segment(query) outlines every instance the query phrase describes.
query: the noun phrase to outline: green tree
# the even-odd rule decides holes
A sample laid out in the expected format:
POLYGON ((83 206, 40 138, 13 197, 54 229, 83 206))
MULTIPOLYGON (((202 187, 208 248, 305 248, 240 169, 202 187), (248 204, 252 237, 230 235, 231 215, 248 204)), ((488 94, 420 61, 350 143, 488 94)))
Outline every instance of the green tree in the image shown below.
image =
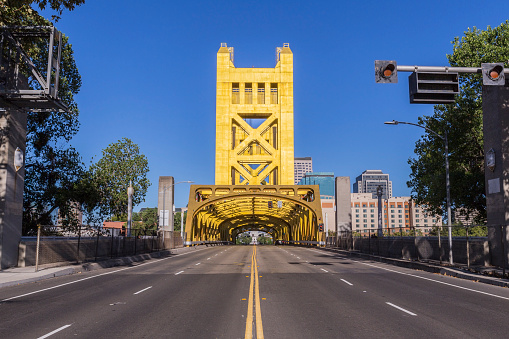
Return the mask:
POLYGON ((131 181, 134 190, 133 199, 133 206, 143 202, 150 182, 146 176, 149 170, 147 157, 140 153, 139 146, 126 137, 110 145, 102 151, 102 158, 90 166, 89 174, 93 181, 95 186, 100 193, 101 199, 97 212, 100 216, 114 216, 118 217, 127 214, 128 201, 127 190, 131 181))
MULTIPOLYGON (((484 156, 482 122, 482 76, 478 74, 461 74, 460 79, 461 94, 457 96, 455 104, 434 106, 434 115, 420 118, 418 123, 442 135, 447 131, 449 143, 451 198, 453 208, 463 208, 468 214, 475 215, 474 222, 483 223, 486 218, 486 203, 484 179, 484 156)), ((439 138, 427 132, 416 143, 415 152, 418 157, 409 159, 412 173, 407 184, 412 190, 412 198, 419 204, 427 205, 431 213, 443 215, 446 204, 444 154, 444 142, 439 138)), ((466 31, 463 37, 456 37, 453 41, 453 53, 447 56, 451 67, 480 67, 481 63, 502 62, 508 67, 509 51, 509 20, 494 29, 488 26, 486 30, 480 30, 475 27, 466 31)))
MULTIPOLYGON (((174 231, 181 231, 181 217, 182 213, 180 212, 176 212, 174 216, 174 231)), ((185 211, 184 214, 184 227, 185 229, 185 225, 187 216, 187 211, 185 211)))
POLYGON ((52 20, 57 21, 60 19, 64 9, 71 11, 75 9, 77 5, 78 6, 85 3, 85 0, 4 0, 0 2, 0 10, 2 14, 19 13, 24 16, 32 11, 32 6, 36 5, 42 10, 49 8, 59 14, 57 15, 52 15, 52 20))
POLYGON ((158 219, 157 208, 148 208, 141 212, 140 213, 141 222, 140 227, 141 228, 145 230, 157 230, 158 223, 158 219))
MULTIPOLYGON (((83 205, 90 205, 90 203, 97 196, 84 186, 84 166, 77 151, 68 144, 79 128, 78 117, 79 113, 74 98, 81 86, 81 78, 75 63, 72 47, 67 36, 62 36, 62 53, 58 97, 69 107, 69 112, 27 113, 27 142, 25 156, 25 185, 23 207, 23 234, 32 234, 38 224, 53 224, 55 220, 51 217, 58 210, 62 222, 68 226, 76 225, 75 210, 83 205)), ((38 14, 30 5, 36 4, 42 9, 48 7, 61 14, 64 9, 72 10, 84 0, 68 1, 15 1, 10 1, 0 1, 0 26, 51 26, 50 22, 38 14)), ((20 40, 21 45, 35 66, 42 74, 46 73, 48 42, 43 39, 34 37, 20 40)), ((28 85, 33 89, 39 89, 38 84, 32 81, 28 85)), ((27 72, 22 66, 20 72, 27 72)))

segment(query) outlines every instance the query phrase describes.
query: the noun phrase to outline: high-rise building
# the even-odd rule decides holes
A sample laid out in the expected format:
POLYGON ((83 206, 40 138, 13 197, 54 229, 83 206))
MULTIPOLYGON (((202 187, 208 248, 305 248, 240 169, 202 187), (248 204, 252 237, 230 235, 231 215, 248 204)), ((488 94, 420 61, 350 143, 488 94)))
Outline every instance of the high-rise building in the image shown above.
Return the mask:
POLYGON ((294 184, 297 185, 302 178, 303 178, 306 173, 309 173, 313 171, 312 166, 312 158, 310 157, 299 157, 301 158, 296 157, 294 160, 294 184))
POLYGON ((322 208, 323 224, 328 231, 333 231, 336 229, 335 210, 335 202, 334 198, 335 192, 335 178, 333 172, 307 172, 298 183, 298 185, 319 185, 321 208, 322 208))
POLYGON ((381 186, 382 190, 382 199, 388 199, 392 197, 392 183, 389 179, 389 174, 385 174, 380 170, 365 170, 361 175, 357 177, 353 185, 353 193, 371 193, 373 198, 377 197, 376 195, 378 186, 381 186))
MULTIPOLYGON (((393 197, 386 200, 382 200, 382 227, 385 232, 390 234, 395 232, 408 231, 414 227, 423 234, 427 234, 433 226, 442 226, 442 218, 438 215, 432 215, 426 211, 426 206, 418 205, 409 197, 393 197)), ((372 197, 372 193, 351 193, 352 232, 369 232, 374 233, 378 226, 378 199, 372 197)))
POLYGON ((319 185, 320 191, 320 195, 321 199, 333 199, 334 195, 334 190, 335 186, 334 181, 334 172, 312 172, 310 173, 306 173, 301 179, 298 183, 298 185, 319 185))
POLYGON ((272 68, 237 68, 234 64, 234 48, 222 43, 217 55, 216 112, 216 152, 215 185, 258 185, 262 184, 277 185, 294 185, 293 91, 293 54, 287 43, 276 49, 276 66, 272 68))

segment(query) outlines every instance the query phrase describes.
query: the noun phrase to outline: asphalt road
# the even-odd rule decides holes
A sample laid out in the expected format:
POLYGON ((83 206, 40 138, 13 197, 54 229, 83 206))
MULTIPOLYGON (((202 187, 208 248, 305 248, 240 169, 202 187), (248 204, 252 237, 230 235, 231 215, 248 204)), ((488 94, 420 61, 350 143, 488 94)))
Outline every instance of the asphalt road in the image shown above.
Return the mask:
POLYGON ((357 259, 350 259, 341 255, 309 248, 282 246, 223 246, 194 249, 185 253, 128 267, 106 269, 0 289, 0 338, 251 338, 424 338, 437 337, 460 338, 507 338, 509 334, 509 289, 357 259))

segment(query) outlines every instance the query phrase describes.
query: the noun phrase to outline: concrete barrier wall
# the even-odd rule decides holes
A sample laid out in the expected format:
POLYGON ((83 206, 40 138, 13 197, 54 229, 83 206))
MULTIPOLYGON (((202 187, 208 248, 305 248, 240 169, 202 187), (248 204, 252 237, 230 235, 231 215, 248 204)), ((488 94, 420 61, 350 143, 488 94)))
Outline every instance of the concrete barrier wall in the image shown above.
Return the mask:
MULTIPOLYGON (((441 250, 439 250, 438 237, 394 237, 372 238, 355 238, 351 239, 339 237, 336 242, 338 247, 347 250, 352 240, 352 249, 365 253, 387 257, 411 260, 421 260, 426 259, 439 261, 441 251, 443 261, 449 261, 449 253, 448 238, 441 238, 441 250)), ((488 242, 487 238, 470 238, 468 241, 469 252, 467 257, 467 242, 466 238, 453 238, 453 259, 455 263, 460 263, 467 264, 469 259, 471 265, 475 265, 490 266, 491 263, 488 242)))
MULTIPOLYGON (((102 260, 117 257, 127 256, 167 249, 182 247, 182 239, 179 232, 174 232, 176 233, 166 237, 164 243, 161 238, 155 237, 143 237, 139 238, 131 237, 99 237, 81 238, 78 245, 78 239, 73 239, 65 238, 57 239, 53 238, 49 240, 42 239, 40 242, 39 255, 39 265, 58 263, 72 263, 77 262, 102 260)), ((18 267, 33 266, 36 260, 36 239, 22 240, 19 245, 18 256, 18 267)))

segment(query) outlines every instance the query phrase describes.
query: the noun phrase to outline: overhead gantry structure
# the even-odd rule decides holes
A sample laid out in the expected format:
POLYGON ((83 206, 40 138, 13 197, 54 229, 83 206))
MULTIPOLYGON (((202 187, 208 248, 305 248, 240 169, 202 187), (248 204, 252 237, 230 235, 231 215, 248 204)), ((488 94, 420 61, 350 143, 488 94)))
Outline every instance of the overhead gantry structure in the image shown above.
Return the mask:
POLYGON ((324 240, 323 223, 319 195, 319 185, 304 186, 286 185, 211 185, 207 186, 197 185, 191 185, 191 196, 195 197, 189 202, 187 220, 185 230, 185 245, 189 246, 207 243, 228 242, 235 242, 237 235, 243 232, 252 230, 263 231, 271 235, 274 241, 284 241, 290 243, 312 245, 317 245, 324 240))

